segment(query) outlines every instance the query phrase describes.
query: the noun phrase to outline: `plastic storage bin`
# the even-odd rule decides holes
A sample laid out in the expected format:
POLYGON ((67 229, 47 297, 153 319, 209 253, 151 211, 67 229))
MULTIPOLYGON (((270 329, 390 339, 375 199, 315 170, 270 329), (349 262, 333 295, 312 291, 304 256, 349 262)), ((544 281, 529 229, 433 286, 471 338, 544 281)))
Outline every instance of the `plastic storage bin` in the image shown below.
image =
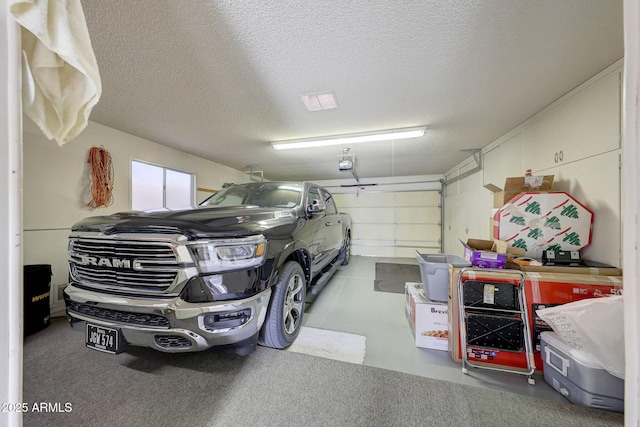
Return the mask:
POLYGON ((546 331, 541 333, 541 349, 544 365, 543 371, 545 381, 574 404, 617 412, 624 413, 624 380, 610 374, 589 354, 573 349, 563 342, 557 334, 546 331))
POLYGON ((416 251, 416 258, 418 259, 421 273, 421 277, 425 293, 426 298, 432 301, 448 302, 449 268, 449 263, 456 267, 470 267, 471 263, 459 256, 451 254, 421 254, 416 251))

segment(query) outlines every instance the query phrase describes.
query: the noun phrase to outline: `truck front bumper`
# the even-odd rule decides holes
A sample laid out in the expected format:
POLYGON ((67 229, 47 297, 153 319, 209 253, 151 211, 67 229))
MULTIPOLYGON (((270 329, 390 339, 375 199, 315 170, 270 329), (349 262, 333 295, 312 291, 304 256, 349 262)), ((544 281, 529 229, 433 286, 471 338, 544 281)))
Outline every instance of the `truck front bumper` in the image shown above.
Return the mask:
POLYGON ((127 345, 148 347, 165 352, 194 352, 222 346, 240 346, 252 344, 254 348, 258 334, 264 322, 271 294, 270 288, 252 297, 241 300, 200 303, 188 303, 177 297, 169 299, 143 298, 132 298, 98 293, 78 288, 71 283, 64 291, 67 316, 72 328, 86 332, 87 324, 119 330, 127 345))

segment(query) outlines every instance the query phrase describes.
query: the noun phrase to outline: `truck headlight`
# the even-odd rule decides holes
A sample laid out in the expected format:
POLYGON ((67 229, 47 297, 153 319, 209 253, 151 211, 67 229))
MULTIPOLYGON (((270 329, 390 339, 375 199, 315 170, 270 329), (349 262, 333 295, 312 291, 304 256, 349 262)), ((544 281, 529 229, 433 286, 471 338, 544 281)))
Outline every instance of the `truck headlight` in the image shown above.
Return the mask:
POLYGON ((201 273, 210 273, 248 268, 258 266, 262 264, 266 256, 266 250, 267 242, 263 235, 244 238, 203 242, 189 246, 198 268, 201 273))

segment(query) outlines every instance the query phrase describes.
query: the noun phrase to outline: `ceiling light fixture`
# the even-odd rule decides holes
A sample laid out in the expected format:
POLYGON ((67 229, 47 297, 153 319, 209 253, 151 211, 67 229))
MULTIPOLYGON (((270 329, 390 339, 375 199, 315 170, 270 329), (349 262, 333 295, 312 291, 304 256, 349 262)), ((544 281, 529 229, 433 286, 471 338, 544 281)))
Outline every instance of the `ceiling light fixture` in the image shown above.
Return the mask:
POLYGON ((423 136, 427 128, 425 125, 421 127, 397 129, 344 135, 339 135, 328 137, 293 140, 273 142, 271 144, 274 149, 284 149, 307 148, 328 146, 369 142, 406 139, 419 137, 423 136))
POLYGON ((336 98, 334 92, 327 92, 323 93, 308 94, 300 96, 301 100, 309 111, 312 112, 334 109, 338 107, 336 98))

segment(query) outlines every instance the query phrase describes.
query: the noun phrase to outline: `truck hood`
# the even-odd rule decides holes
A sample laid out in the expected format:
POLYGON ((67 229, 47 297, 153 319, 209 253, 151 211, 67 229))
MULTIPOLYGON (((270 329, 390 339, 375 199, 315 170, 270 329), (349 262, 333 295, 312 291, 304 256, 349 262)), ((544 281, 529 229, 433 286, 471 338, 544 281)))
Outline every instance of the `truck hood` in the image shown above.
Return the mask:
POLYGON ((262 208, 254 206, 239 206, 229 207, 207 206, 187 210, 173 211, 166 210, 158 211, 136 211, 117 213, 112 215, 89 217, 77 223, 72 227, 72 231, 79 232, 100 232, 106 235, 125 233, 153 233, 182 234, 191 239, 201 238, 238 237, 257 234, 263 234, 269 238, 283 238, 291 236, 297 226, 298 215, 295 210, 278 208, 262 208))

